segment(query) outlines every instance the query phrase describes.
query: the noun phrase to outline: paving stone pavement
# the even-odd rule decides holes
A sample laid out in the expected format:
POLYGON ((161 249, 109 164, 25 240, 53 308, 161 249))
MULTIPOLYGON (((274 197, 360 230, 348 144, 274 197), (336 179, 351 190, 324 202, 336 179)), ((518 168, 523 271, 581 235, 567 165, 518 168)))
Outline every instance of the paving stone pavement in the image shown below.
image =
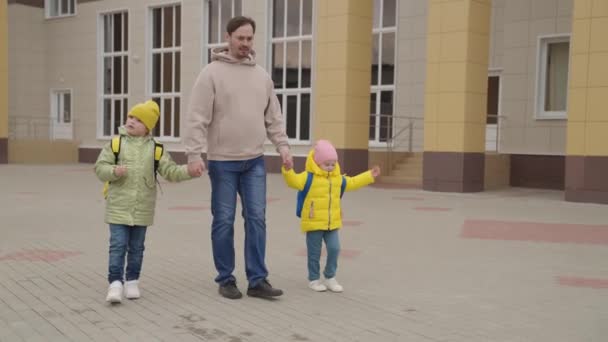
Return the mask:
MULTIPOLYGON (((218 296, 210 245, 210 190, 208 177, 177 184, 163 183, 157 206, 156 223, 148 231, 141 281, 142 298, 113 306, 105 302, 109 232, 103 221, 102 184, 95 177, 90 164, 44 166, 0 165, 0 341, 434 341, 608 341, 608 206, 565 202, 561 191, 516 188, 472 194, 433 193, 420 190, 371 186, 343 196, 345 227, 340 231, 342 250, 337 277, 345 288, 345 293, 316 293, 307 288, 304 236, 295 215, 295 192, 287 188, 278 174, 268 175, 267 258, 271 284, 284 290, 286 295, 274 301, 251 298, 229 300, 218 296)), ((236 275, 241 290, 245 290, 242 219, 237 219, 235 234, 237 257, 236 275)))

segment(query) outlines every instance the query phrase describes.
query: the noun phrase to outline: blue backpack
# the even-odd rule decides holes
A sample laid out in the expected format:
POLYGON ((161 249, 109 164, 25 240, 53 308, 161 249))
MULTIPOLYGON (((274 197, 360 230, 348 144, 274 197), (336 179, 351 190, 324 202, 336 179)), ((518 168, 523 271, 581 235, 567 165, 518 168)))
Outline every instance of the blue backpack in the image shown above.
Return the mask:
MULTIPOLYGON (((313 173, 308 172, 306 182, 304 188, 297 193, 297 202, 296 213, 297 217, 301 217, 301 214, 303 207, 305 199, 310 189, 312 183, 313 177, 313 173)), ((346 178, 342 175, 342 181, 341 188, 340 197, 342 197, 345 191, 346 185, 346 178)))

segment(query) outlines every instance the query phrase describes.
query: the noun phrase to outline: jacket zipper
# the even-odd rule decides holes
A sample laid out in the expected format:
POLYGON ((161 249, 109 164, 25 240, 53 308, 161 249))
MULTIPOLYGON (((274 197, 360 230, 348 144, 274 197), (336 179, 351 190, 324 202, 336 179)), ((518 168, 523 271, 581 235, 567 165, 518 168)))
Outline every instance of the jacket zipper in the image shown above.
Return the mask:
POLYGON ((327 177, 329 184, 329 197, 328 216, 328 232, 331 228, 331 207, 332 197, 331 193, 332 189, 332 185, 329 172, 327 177))

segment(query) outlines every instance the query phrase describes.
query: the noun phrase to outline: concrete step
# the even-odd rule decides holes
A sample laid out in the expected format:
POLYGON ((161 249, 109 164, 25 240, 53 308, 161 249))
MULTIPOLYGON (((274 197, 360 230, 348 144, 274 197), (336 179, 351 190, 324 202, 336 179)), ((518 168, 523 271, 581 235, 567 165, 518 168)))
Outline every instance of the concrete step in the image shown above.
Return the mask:
POLYGON ((421 178, 423 174, 423 172, 422 168, 402 168, 400 169, 395 169, 391 171, 390 175, 394 176, 407 177, 412 177, 421 178))
POLYGON ((395 176, 389 175, 391 176, 382 176, 378 177, 378 182, 382 183, 393 184, 401 184, 417 186, 421 186, 422 184, 422 177, 418 178, 419 177, 407 177, 395 176))

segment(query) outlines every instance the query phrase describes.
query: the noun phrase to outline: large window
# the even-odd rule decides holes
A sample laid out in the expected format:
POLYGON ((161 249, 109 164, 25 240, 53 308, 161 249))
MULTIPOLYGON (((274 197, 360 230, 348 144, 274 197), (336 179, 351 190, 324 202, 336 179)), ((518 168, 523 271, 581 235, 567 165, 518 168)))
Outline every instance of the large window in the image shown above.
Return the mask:
POLYGON ((294 142, 307 142, 310 138, 311 75, 312 57, 312 34, 313 0, 272 0, 272 40, 272 76, 277 94, 285 117, 287 135, 294 142))
POLYGON ((392 118, 394 106, 395 82, 395 53, 396 31, 396 0, 374 0, 372 63, 371 98, 369 139, 373 142, 385 142, 392 136, 393 124, 392 118))
POLYGON ((226 30, 226 25, 231 18, 235 16, 242 15, 242 0, 206 0, 205 2, 207 7, 206 10, 208 27, 207 27, 205 48, 204 55, 206 58, 205 63, 209 63, 211 61, 210 54, 212 49, 218 47, 226 45, 224 37, 226 30))
POLYGON ((566 119, 569 60, 569 36, 539 37, 539 45, 537 69, 538 73, 537 82, 537 91, 536 102, 537 108, 536 117, 540 119, 566 119))
POLYGON ((128 51, 129 47, 128 42, 128 12, 120 12, 104 14, 101 15, 100 41, 101 41, 101 80, 102 84, 101 105, 102 114, 101 133, 102 137, 108 137, 118 133, 118 127, 125 122, 128 109, 128 51))
POLYGON ((160 108, 160 119, 153 133, 156 137, 171 138, 176 138, 180 137, 180 131, 181 69, 181 4, 152 8, 151 37, 151 82, 150 86, 151 96, 158 104, 160 108))
POLYGON ((76 5, 76 0, 45 0, 45 14, 47 18, 51 18, 75 15, 76 5))

